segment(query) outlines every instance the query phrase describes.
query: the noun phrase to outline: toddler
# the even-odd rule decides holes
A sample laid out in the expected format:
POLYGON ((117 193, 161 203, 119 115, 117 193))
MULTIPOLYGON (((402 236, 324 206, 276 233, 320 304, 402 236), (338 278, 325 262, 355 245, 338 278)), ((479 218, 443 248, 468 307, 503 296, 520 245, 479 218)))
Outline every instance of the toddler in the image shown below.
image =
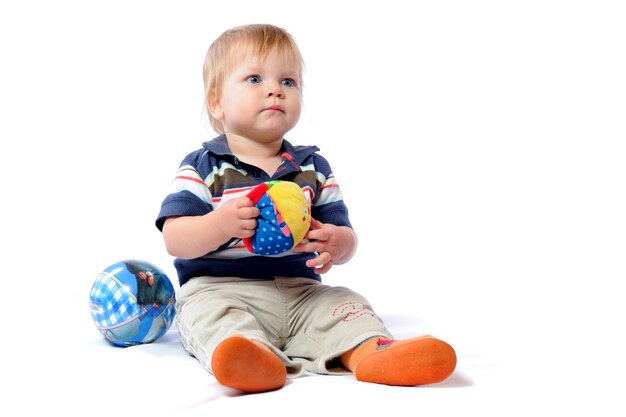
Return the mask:
POLYGON ((219 135, 185 157, 158 214, 156 225, 162 232, 167 251, 174 256, 180 287, 176 295, 176 322, 182 345, 223 385, 250 393, 280 389, 288 377, 295 377, 306 371, 322 374, 354 373, 356 380, 391 385, 410 386, 440 382, 450 376, 456 365, 456 353, 447 343, 430 336, 395 341, 364 297, 346 288, 326 285, 321 282, 321 275, 351 259, 357 247, 357 236, 352 228, 342 194, 328 162, 315 146, 294 146, 283 137, 298 123, 302 106, 303 62, 299 49, 289 33, 272 25, 255 24, 237 27, 223 33, 209 48, 204 65, 205 102, 211 124, 219 135), (310 207, 311 225, 302 242, 290 250, 277 255, 265 256, 251 253, 242 242, 254 235, 259 211, 247 194, 259 184, 272 180, 292 181, 301 188, 310 207))

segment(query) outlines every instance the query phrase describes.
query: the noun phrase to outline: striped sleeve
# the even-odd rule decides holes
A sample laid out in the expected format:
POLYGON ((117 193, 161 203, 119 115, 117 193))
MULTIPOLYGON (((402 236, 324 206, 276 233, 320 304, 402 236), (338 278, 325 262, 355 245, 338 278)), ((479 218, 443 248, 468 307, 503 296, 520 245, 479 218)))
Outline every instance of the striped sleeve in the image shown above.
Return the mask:
POLYGON ((317 172, 317 180, 320 185, 318 191, 318 197, 315 203, 316 206, 320 206, 331 203, 336 202, 343 201, 343 195, 334 175, 331 173, 328 177, 324 177, 321 173, 317 172))
POLYGON ((189 165, 182 165, 179 169, 171 185, 170 194, 175 194, 184 191, 188 191, 196 197, 207 204, 211 204, 212 196, 208 186, 193 166, 189 165))
MULTIPOLYGON (((318 155, 315 161, 315 168, 317 188, 317 194, 313 202, 312 209, 312 217, 323 223, 328 223, 340 226, 345 226, 352 227, 350 222, 348 209, 343 199, 343 195, 340 187, 326 159, 318 155)), ((309 168, 303 165, 303 171, 309 168)))
POLYGON ((182 216, 197 216, 206 214, 213 210, 212 203, 212 193, 210 188, 194 165, 204 156, 195 153, 187 156, 179 168, 171 185, 168 193, 162 203, 160 211, 155 222, 158 229, 162 231, 163 225, 165 221, 168 217, 182 216))

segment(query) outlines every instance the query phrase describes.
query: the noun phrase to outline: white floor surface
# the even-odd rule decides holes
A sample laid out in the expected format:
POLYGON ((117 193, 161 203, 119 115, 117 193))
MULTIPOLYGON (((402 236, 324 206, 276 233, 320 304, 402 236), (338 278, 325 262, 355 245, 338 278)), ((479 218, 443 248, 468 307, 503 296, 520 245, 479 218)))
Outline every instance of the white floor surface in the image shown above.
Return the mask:
POLYGON ((626 277, 626 42, 625 7, 619 1, 354 1, 111 1, 33 0, 0 4, 0 195, 0 268, 3 292, 0 415, 157 416, 391 416, 625 416, 626 362, 624 281, 626 277), (432 386, 402 388, 360 383, 351 378, 308 375, 291 381, 280 391, 244 396, 223 387, 180 347, 175 327, 155 343, 123 349, 110 346, 91 323, 88 299, 90 287, 101 270, 122 259, 137 258, 156 263, 176 282, 172 261, 153 222, 180 160, 209 137, 202 114, 202 64, 208 44, 226 28, 250 22, 269 22, 286 28, 296 37, 305 58, 304 110, 299 125, 286 137, 295 144, 316 144, 331 163, 343 191, 359 241, 359 251, 349 264, 334 267, 324 278, 326 284, 348 286, 366 296, 397 338, 429 333, 448 341, 458 352, 458 368, 449 380, 432 386))

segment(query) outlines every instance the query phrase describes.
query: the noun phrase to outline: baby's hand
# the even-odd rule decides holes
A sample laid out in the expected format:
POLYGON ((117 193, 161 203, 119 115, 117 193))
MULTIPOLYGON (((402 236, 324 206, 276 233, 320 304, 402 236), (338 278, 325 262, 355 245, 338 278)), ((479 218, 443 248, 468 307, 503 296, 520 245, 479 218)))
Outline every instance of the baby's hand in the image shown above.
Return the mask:
POLYGON ((214 212, 218 221, 217 223, 220 230, 228 239, 235 237, 240 238, 246 238, 254 235, 257 224, 256 217, 260 214, 259 209, 255 206, 250 198, 246 197, 240 197, 227 202, 221 207, 214 212))
POLYGON ((330 224, 325 224, 313 219, 311 221, 311 228, 304 237, 310 242, 300 244, 295 247, 293 252, 316 252, 320 254, 316 258, 310 259, 306 262, 306 266, 310 268, 315 268, 316 274, 322 274, 328 272, 341 256, 342 251, 340 246, 343 238, 342 236, 343 232, 340 227, 330 224))

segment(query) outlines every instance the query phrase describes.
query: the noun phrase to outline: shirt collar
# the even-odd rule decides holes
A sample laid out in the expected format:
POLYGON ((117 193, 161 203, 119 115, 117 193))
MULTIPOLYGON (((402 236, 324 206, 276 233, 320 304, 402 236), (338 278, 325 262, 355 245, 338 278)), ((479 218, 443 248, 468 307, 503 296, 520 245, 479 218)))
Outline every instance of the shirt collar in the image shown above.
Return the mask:
MULTIPOLYGON (((287 154, 292 158, 286 157, 299 165, 306 159, 306 158, 319 150, 318 146, 295 146, 293 145, 285 139, 283 139, 281 154, 287 154)), ((228 143, 224 134, 223 134, 209 141, 203 142, 203 147, 212 153, 224 156, 234 156, 229 148, 228 143)))

